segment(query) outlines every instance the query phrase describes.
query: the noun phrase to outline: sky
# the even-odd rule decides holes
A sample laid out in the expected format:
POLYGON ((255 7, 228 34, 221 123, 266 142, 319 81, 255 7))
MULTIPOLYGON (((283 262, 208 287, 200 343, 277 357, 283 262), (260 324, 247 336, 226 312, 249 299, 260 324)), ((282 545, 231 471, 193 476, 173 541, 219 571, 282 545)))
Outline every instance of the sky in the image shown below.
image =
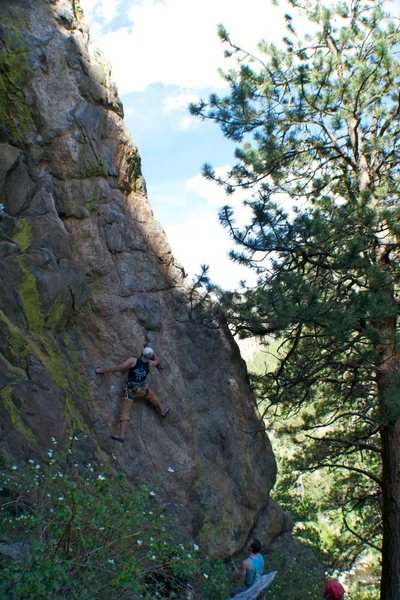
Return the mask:
MULTIPOLYGON (((217 26, 222 22, 235 43, 249 51, 256 51, 256 44, 262 39, 278 44, 286 32, 284 14, 293 12, 283 0, 278 8, 268 0, 80 0, 93 44, 102 51, 111 65, 113 78, 124 106, 125 120, 141 156, 143 175, 146 181, 149 200, 156 218, 164 228, 174 256, 192 278, 201 272, 200 264, 210 265, 209 274, 213 282, 227 289, 238 288, 240 279, 255 284, 255 277, 249 270, 233 263, 227 256, 234 244, 218 221, 218 210, 227 203, 239 207, 243 198, 238 192, 228 199, 222 189, 201 177, 202 165, 207 162, 222 174, 234 161, 234 144, 225 138, 217 125, 192 117, 188 110, 188 103, 208 98, 211 93, 223 94, 228 89, 218 70, 229 68, 229 59, 224 58, 224 47, 217 35, 217 26)), ((400 0, 394 0, 391 7, 400 14, 400 0)), ((305 24, 297 21, 298 28, 305 24)))

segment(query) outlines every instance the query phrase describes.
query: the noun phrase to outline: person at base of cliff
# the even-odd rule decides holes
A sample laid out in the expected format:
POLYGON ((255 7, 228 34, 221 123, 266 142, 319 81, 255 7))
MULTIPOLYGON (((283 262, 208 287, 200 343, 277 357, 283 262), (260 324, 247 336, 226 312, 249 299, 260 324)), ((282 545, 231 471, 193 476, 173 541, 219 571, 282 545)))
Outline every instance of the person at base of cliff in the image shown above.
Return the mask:
POLYGON ((249 557, 242 561, 240 575, 242 579, 244 579, 246 588, 250 587, 260 578, 263 573, 264 567, 264 559, 260 552, 262 547, 260 542, 258 539, 252 538, 249 543, 248 548, 250 552, 249 557))
POLYGON ((324 592, 324 598, 327 600, 344 600, 345 591, 342 585, 336 580, 328 580, 325 585, 324 592))
POLYGON ((128 381, 121 397, 120 420, 120 427, 119 434, 111 435, 111 438, 122 443, 125 441, 127 425, 130 419, 130 414, 133 401, 140 398, 144 398, 157 409, 161 416, 164 417, 169 413, 169 407, 163 407, 157 397, 148 387, 145 382, 151 366, 159 366, 159 360, 154 351, 149 347, 145 347, 138 359, 134 356, 130 357, 120 364, 109 368, 96 368, 96 374, 102 374, 128 370, 128 381))

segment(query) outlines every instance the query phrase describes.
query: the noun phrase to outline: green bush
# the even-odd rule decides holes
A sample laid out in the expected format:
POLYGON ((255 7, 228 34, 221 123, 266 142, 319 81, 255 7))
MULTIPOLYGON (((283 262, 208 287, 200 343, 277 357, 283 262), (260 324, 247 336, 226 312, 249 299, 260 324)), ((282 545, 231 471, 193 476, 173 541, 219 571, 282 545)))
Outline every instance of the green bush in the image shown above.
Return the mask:
POLYGON ((230 577, 223 562, 203 555, 198 546, 191 541, 180 523, 164 507, 158 491, 143 484, 131 489, 113 465, 82 463, 75 460, 72 446, 59 451, 54 439, 54 447, 49 450, 47 460, 40 463, 31 460, 25 465, 12 465, 0 474, 0 541, 12 547, 18 542, 29 543, 29 551, 16 561, 3 556, 0 562, 2 573, 0 584, 0 598, 15 600, 55 599, 88 600, 186 598, 189 583, 192 588, 192 598, 218 600, 229 596, 230 577))

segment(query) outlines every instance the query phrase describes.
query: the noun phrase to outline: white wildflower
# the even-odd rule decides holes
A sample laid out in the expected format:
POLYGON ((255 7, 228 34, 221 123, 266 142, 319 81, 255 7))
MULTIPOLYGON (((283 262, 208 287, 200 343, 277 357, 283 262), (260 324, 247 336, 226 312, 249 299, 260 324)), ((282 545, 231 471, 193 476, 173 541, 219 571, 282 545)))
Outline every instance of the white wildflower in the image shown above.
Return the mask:
POLYGON ((169 466, 168 468, 168 472, 173 473, 175 472, 175 469, 173 467, 169 466))
POLYGON ((194 543, 193 546, 193 547, 195 551, 199 551, 199 545, 198 545, 194 543))
POLYGON ((137 542, 138 545, 141 546, 143 542, 143 540, 142 539, 138 539, 137 542))

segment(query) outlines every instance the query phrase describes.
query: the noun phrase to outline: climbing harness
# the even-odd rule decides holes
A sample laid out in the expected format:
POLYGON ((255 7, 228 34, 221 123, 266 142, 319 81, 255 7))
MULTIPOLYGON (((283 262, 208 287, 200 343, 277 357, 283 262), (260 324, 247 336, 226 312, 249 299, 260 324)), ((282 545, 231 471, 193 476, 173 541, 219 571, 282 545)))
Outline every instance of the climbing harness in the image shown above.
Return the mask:
POLYGON ((124 386, 123 396, 125 400, 133 400, 135 399, 133 395, 136 392, 140 390, 148 390, 148 386, 147 385, 143 383, 143 384, 128 382, 128 384, 124 386))

